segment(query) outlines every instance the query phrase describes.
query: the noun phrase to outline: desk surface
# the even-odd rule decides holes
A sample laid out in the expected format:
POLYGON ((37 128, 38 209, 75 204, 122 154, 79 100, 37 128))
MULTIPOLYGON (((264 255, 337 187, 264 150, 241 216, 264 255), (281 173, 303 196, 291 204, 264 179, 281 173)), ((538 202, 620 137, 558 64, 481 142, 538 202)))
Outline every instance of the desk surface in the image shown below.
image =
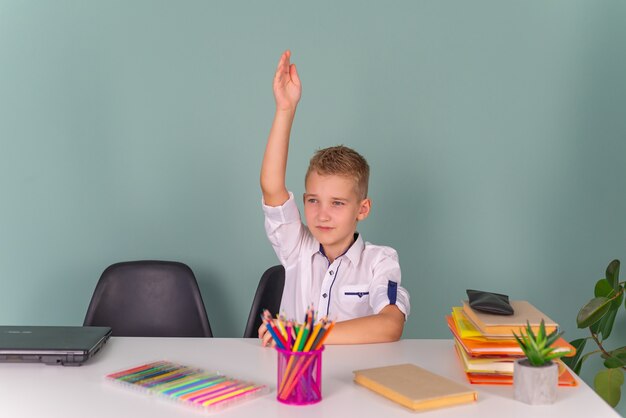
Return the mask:
MULTIPOLYGON (((328 346, 323 354, 322 402, 309 406, 287 406, 275 400, 276 356, 275 350, 261 347, 256 339, 129 338, 117 337, 111 339, 97 356, 81 367, 48 366, 41 364, 0 364, 0 409, 2 417, 81 417, 186 417, 203 416, 202 412, 165 400, 149 396, 105 381, 106 374, 150 361, 164 359, 182 363, 269 385, 273 389, 268 395, 229 408, 212 415, 227 417, 357 417, 371 417, 384 418, 416 416, 411 411, 353 383, 353 370, 399 363, 411 362, 460 382, 466 383, 451 340, 402 340, 396 343, 350 346, 328 346)), ((418 414, 430 417, 495 417, 620 417, 582 381, 579 386, 572 388, 559 388, 557 402, 550 406, 529 406, 514 400, 512 386, 472 386, 478 393, 478 401, 472 404, 436 410, 418 414)))

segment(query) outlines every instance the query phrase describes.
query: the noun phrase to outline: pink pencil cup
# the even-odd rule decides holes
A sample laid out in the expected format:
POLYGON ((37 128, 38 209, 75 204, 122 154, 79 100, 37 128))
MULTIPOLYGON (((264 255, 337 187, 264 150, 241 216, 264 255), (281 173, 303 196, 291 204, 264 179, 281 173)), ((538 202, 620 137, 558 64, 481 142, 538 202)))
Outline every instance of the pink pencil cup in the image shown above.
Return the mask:
POLYGON ((319 350, 304 352, 294 352, 277 348, 277 400, 285 404, 298 405, 306 405, 319 402, 322 398, 321 392, 322 386, 322 379, 321 375, 322 365, 322 352, 325 348, 322 346, 319 350))

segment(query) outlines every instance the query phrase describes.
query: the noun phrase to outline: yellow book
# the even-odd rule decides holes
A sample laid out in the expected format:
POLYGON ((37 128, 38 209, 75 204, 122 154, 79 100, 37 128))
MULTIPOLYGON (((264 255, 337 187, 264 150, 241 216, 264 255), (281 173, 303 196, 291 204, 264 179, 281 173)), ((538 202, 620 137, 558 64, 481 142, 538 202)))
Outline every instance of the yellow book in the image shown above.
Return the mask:
POLYGON ((455 348, 463 365, 464 371, 467 373, 478 373, 491 374, 495 373, 512 375, 514 366, 515 357, 470 357, 461 345, 458 340, 455 340, 455 348))
POLYGON ((354 381, 359 384, 408 408, 417 411, 421 411, 474 402, 477 398, 477 392, 459 383, 412 364, 401 364, 354 371, 354 381))
POLYGON ((471 338, 473 339, 478 338, 485 339, 480 332, 466 317, 463 312, 463 307, 452 307, 452 316, 456 326, 461 338, 471 338))
POLYGON ((481 332, 467 317, 464 312, 463 307, 452 307, 452 316, 458 332, 463 340, 469 340, 485 342, 489 342, 495 344, 502 343, 515 342, 513 335, 500 335, 485 337, 481 332))

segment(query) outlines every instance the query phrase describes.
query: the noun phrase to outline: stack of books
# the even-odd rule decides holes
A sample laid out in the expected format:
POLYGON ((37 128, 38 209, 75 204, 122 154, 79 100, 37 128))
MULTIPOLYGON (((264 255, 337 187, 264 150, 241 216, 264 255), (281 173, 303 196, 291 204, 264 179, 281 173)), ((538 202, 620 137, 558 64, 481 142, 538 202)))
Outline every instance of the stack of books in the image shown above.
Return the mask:
MULTIPOLYGON (((514 361, 519 358, 523 358, 524 354, 514 337, 513 332, 520 335, 520 329, 525 328, 528 320, 534 332, 538 332, 541 319, 545 322, 546 333, 550 333, 559 328, 557 324, 527 301, 511 301, 510 303, 514 310, 514 315, 500 315, 485 313, 472 309, 467 301, 463 301, 463 307, 453 307, 451 315, 446 316, 447 323, 454 337, 455 347, 469 382, 473 384, 488 384, 509 385, 513 384, 513 373, 514 361)), ((559 386, 576 386, 577 382, 569 370, 560 360, 556 360, 560 369, 559 386)), ((569 356, 575 355, 575 348, 562 338, 555 342, 556 351, 570 352, 569 356)))

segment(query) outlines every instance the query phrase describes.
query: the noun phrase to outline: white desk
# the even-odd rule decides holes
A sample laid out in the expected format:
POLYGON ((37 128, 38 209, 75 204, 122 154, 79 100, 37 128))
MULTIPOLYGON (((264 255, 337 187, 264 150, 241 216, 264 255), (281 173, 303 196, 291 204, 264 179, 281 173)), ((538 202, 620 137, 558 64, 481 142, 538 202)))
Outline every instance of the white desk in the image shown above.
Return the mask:
MULTIPOLYGON (((272 417, 374 417, 378 418, 415 417, 414 413, 352 382, 352 370, 406 362, 411 362, 461 382, 466 382, 454 350, 452 340, 403 340, 397 343, 351 346, 327 346, 323 356, 323 401, 312 406, 287 406, 276 401, 276 352, 272 349, 262 348, 256 339, 117 338, 111 339, 97 356, 81 367, 48 366, 41 364, 0 364, 0 416, 9 418, 26 417, 81 417, 133 417, 166 418, 203 416, 200 411, 112 384, 103 378, 107 374, 149 361, 164 359, 199 367, 211 371, 220 371, 231 376, 269 385, 273 388, 268 395, 229 408, 214 414, 218 416, 255 418, 272 417)), ((477 403, 420 413, 419 416, 436 417, 492 417, 496 418, 561 417, 620 417, 582 381, 579 386, 572 388, 559 388, 557 402, 550 406, 529 406, 514 400, 512 386, 473 386, 479 393, 477 403)))

